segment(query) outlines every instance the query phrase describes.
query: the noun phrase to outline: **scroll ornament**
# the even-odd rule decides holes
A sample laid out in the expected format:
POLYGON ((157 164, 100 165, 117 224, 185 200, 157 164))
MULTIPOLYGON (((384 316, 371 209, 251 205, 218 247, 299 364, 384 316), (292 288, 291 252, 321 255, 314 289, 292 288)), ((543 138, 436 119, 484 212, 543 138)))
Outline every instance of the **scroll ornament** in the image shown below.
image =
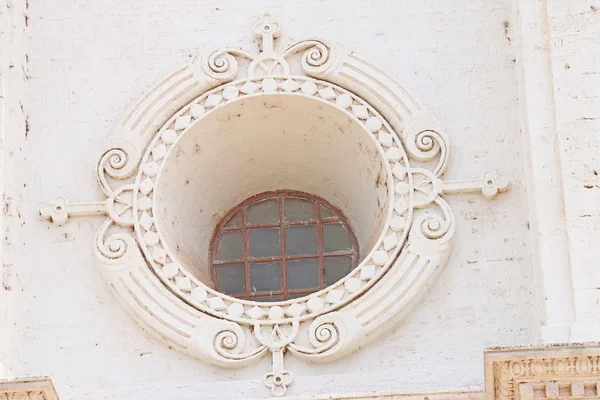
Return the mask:
POLYGON ((452 210, 444 198, 455 193, 480 193, 489 200, 508 188, 508 180, 488 170, 473 180, 449 181, 443 179, 450 153, 449 138, 436 118, 401 85, 377 66, 334 44, 320 39, 310 39, 294 44, 282 52, 275 51, 275 40, 282 35, 282 26, 266 13, 254 26, 254 32, 261 42, 261 52, 257 54, 235 47, 223 48, 207 54, 199 60, 172 73, 134 103, 124 115, 101 155, 96 170, 98 183, 107 197, 101 201, 75 202, 62 198, 40 210, 41 216, 57 225, 64 225, 71 217, 106 216, 94 242, 95 254, 104 277, 119 300, 147 330, 174 348, 212 364, 228 367, 248 366, 270 353, 273 368, 264 377, 265 384, 274 396, 283 396, 293 381, 293 373, 284 367, 284 358, 288 354, 313 362, 328 362, 356 350, 398 321, 417 304, 447 260, 456 223, 452 210), (237 299, 215 291, 194 276, 172 251, 160 229, 154 193, 164 165, 177 139, 214 110, 248 96, 267 96, 275 93, 302 96, 337 107, 363 127, 385 156, 385 172, 389 177, 390 206, 384 229, 373 248, 349 275, 325 289, 301 298, 271 303, 261 303, 237 299))

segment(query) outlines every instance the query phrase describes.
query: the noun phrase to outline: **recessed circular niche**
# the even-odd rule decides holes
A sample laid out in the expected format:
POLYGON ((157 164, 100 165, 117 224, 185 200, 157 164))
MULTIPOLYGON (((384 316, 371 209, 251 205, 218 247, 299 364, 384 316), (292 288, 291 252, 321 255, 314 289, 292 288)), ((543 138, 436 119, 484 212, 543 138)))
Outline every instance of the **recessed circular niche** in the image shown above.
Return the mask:
POLYGON ((336 45, 312 39, 299 42, 278 55, 272 45, 281 28, 266 14, 255 26, 255 33, 264 39, 260 54, 229 47, 216 50, 189 66, 175 71, 134 103, 118 125, 97 165, 97 178, 107 198, 104 202, 70 204, 62 198, 56 206, 42 208, 42 216, 61 226, 71 216, 108 214, 96 237, 94 250, 103 274, 117 297, 149 331, 172 347, 216 365, 234 367, 251 364, 270 351, 273 357, 273 370, 265 375, 265 383, 275 396, 284 394, 293 374, 283 368, 283 354, 291 354, 310 361, 329 361, 358 349, 401 318, 414 306, 446 262, 455 230, 452 211, 441 195, 445 192, 480 191, 490 199, 508 186, 493 173, 483 174, 484 187, 473 186, 473 181, 455 182, 444 189, 441 177, 447 166, 449 143, 438 122, 413 96, 377 66, 336 45), (347 224, 356 235, 358 265, 342 278, 317 292, 281 301, 262 303, 221 293, 211 279, 210 241, 216 226, 232 208, 252 195, 285 189, 301 191, 317 197, 347 217, 347 224), (241 58, 250 60, 242 72, 241 58), (425 176, 417 186, 414 177, 425 176))
POLYGON ((216 289, 211 271, 210 250, 211 237, 219 221, 240 202, 259 193, 287 189, 308 193, 323 199, 339 210, 347 219, 349 226, 356 236, 360 260, 370 253, 384 231, 390 210, 392 193, 388 185, 388 174, 383 150, 365 124, 349 112, 324 101, 297 94, 285 93, 263 94, 259 96, 249 96, 221 105, 196 120, 175 142, 167 154, 155 187, 154 207, 157 226, 176 260, 205 285, 212 289, 216 289))

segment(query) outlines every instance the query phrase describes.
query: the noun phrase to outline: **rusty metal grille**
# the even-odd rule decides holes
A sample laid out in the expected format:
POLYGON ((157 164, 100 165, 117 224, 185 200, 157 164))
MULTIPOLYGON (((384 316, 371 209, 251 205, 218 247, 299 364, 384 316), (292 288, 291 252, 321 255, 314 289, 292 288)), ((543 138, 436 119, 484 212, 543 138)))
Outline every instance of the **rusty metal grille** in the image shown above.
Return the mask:
POLYGON ((278 301, 301 297, 322 289, 340 279, 357 266, 359 254, 357 240, 341 211, 323 199, 307 193, 288 190, 261 193, 249 198, 231 210, 218 224, 211 240, 210 250, 211 274, 216 289, 237 298, 258 301, 278 301), (303 209, 304 214, 299 217, 292 213, 303 209), (263 214, 256 214, 257 209, 263 214))

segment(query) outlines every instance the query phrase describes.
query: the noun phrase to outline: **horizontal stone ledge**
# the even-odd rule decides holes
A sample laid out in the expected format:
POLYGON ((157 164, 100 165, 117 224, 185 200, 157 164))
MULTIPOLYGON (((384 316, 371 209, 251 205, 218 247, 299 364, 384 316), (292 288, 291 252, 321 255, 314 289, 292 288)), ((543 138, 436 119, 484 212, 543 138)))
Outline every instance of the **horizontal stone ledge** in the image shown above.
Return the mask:
POLYGON ((408 391, 401 391, 389 392, 381 391, 366 393, 349 393, 339 394, 317 395, 296 396, 280 398, 276 399, 283 400, 418 400, 479 400, 483 399, 484 392, 482 388, 474 387, 465 388, 442 390, 438 389, 430 390, 408 391))

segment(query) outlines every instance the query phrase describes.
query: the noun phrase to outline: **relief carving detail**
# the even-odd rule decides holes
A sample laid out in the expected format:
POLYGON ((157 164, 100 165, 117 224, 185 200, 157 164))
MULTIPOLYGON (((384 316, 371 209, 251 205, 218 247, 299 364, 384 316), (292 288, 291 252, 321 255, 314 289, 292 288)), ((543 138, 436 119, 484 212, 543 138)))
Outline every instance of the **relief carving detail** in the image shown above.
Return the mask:
MULTIPOLYGON (((107 217, 96 237, 93 247, 103 275, 115 294, 141 324, 168 344, 203 361, 226 367, 248 365, 270 353, 273 367, 263 379, 273 395, 283 396, 294 377, 284 366, 284 354, 290 354, 311 361, 326 362, 354 351, 379 334, 414 307, 430 286, 447 259, 456 223, 453 213, 443 196, 455 193, 480 193, 489 200, 508 188, 508 180, 489 170, 473 180, 447 181, 442 178, 448 166, 450 142, 439 121, 401 85, 377 66, 334 44, 318 39, 300 41, 279 54, 273 44, 281 32, 281 25, 269 15, 263 15, 253 28, 262 45, 259 55, 236 47, 219 49, 172 73, 135 102, 126 112, 101 155, 97 167, 97 180, 105 195, 105 200, 79 203, 61 199, 42 208, 41 215, 58 226, 72 217, 99 215, 107 217), (237 299, 214 290, 196 277, 172 249, 173 245, 161 229, 156 192, 166 162, 172 157, 178 141, 215 111, 225 107, 236 107, 240 100, 275 94, 303 97, 343 112, 350 122, 365 132, 380 157, 386 184, 380 196, 387 206, 383 227, 372 248, 353 272, 334 284, 309 296, 279 302, 265 303, 237 299)), ((340 133, 339 141, 349 140, 340 133)))

